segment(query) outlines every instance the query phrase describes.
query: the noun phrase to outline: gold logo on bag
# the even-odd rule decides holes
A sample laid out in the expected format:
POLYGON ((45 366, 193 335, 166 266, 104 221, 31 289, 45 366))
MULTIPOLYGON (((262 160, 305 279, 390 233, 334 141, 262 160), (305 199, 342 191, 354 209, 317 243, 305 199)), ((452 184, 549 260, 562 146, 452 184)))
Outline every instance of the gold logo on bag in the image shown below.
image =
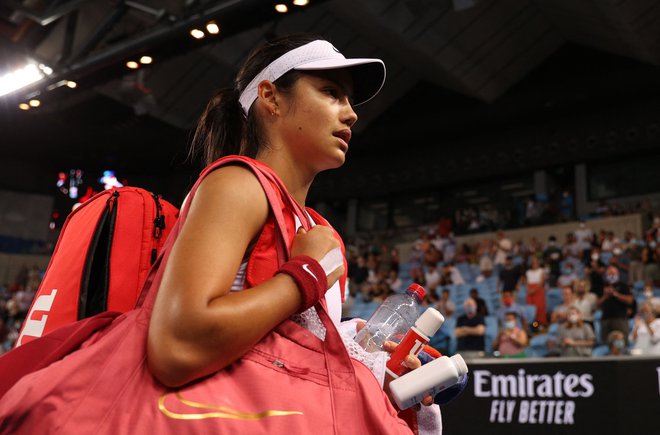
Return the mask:
POLYGON ((179 391, 173 394, 179 402, 193 408, 212 410, 212 412, 197 413, 191 414, 182 414, 168 410, 165 403, 167 396, 173 393, 164 392, 158 400, 158 409, 166 416, 173 419, 182 420, 198 420, 212 418, 216 418, 240 420, 259 420, 269 417, 293 415, 303 415, 303 412, 294 411, 269 410, 257 413, 251 413, 235 410, 227 407, 205 404, 188 400, 182 397, 179 391))

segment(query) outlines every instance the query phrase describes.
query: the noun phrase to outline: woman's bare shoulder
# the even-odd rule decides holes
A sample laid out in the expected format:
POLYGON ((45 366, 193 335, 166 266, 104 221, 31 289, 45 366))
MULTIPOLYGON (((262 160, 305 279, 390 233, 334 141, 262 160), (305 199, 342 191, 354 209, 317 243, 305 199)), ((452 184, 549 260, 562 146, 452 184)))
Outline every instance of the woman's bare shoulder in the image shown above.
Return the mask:
POLYGON ((213 221, 217 219, 234 221, 238 220, 248 227, 248 232, 256 231, 264 225, 268 215, 268 202, 264 191, 258 179, 250 169, 239 165, 232 165, 220 168, 207 175, 200 185, 191 205, 189 218, 195 216, 204 217, 213 221))

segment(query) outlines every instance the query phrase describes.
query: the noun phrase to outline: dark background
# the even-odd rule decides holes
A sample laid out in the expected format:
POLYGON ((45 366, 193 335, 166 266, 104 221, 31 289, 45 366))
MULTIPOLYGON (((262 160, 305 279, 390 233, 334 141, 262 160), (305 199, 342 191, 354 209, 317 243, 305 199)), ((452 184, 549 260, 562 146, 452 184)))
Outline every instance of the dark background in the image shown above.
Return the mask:
MULTIPOLYGON (((235 71, 249 49, 269 37, 296 31, 312 31, 327 37, 348 56, 382 57, 388 66, 388 80, 380 96, 358 111, 360 117, 345 167, 320 175, 310 195, 311 203, 324 199, 340 209, 347 198, 371 199, 427 189, 449 193, 471 183, 530 176, 537 169, 569 168, 578 163, 597 165, 613 162, 618 174, 642 160, 658 162, 660 106, 660 6, 654 1, 489 0, 312 0, 306 8, 289 4, 290 13, 278 14, 269 1, 155 1, 60 0, 29 5, 7 0, 0 5, 0 69, 9 70, 29 58, 43 62, 55 69, 53 75, 41 83, 0 98, 0 189, 53 195, 57 172, 82 167, 91 185, 104 169, 114 169, 121 180, 162 193, 166 199, 179 203, 200 169, 200 163, 186 160, 191 129, 214 88, 229 86, 235 71), (221 26, 221 34, 196 41, 187 34, 195 26, 202 28, 211 19, 221 26), (126 68, 124 63, 144 54, 153 55, 154 63, 135 72, 126 68), (22 112, 16 105, 35 96, 43 102, 40 108, 22 112), (64 78, 78 81, 77 89, 60 87, 47 92, 46 87, 64 78)), ((649 192, 648 178, 638 182, 649 192)))

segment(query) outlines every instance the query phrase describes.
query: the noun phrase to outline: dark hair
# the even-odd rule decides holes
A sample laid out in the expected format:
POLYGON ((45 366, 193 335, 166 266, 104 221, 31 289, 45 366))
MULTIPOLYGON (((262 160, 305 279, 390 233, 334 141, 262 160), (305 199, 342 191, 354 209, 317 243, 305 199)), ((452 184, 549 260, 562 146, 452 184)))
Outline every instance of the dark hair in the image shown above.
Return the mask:
MULTIPOLYGON (((271 40, 253 49, 237 73, 233 87, 221 89, 215 92, 198 121, 192 141, 189 158, 202 157, 206 165, 223 156, 233 154, 255 157, 260 147, 264 145, 260 123, 254 110, 250 110, 246 119, 239 101, 240 95, 254 77, 276 59, 289 51, 323 37, 311 34, 292 34, 271 40)), ((285 93, 290 90, 300 76, 299 72, 289 71, 274 82, 280 91, 285 93)))

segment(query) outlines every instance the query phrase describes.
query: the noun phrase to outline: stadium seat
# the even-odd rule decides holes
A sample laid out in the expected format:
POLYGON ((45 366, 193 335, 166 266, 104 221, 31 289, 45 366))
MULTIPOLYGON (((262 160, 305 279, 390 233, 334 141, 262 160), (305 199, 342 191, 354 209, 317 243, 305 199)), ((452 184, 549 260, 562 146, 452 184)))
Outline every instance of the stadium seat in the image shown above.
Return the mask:
POLYGON ((546 290, 546 309, 548 312, 552 312, 554 308, 562 303, 561 290, 560 288, 550 288, 546 290))
POLYGON ((535 305, 525 304, 523 307, 525 315, 526 320, 531 324, 534 320, 536 318, 537 308, 535 305))
POLYGON ((605 344, 594 347, 592 351, 592 356, 595 357, 599 357, 609 355, 609 347, 605 344))
POLYGON ((498 333, 497 318, 494 316, 490 315, 485 317, 485 326, 486 330, 484 339, 485 343, 485 351, 488 353, 492 353, 493 349, 492 348, 492 344, 498 333))
POLYGON ((550 336, 549 334, 541 334, 531 337, 526 352, 528 356, 533 357, 544 357, 548 355, 547 343, 550 336))

